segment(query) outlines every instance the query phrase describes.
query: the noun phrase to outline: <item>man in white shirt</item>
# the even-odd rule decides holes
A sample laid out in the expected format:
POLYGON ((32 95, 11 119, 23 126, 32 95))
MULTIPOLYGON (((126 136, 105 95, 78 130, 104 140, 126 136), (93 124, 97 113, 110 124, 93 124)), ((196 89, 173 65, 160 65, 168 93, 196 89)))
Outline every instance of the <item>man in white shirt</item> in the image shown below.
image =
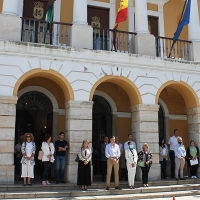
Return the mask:
POLYGON ((169 155, 171 163, 171 178, 174 178, 175 174, 175 152, 174 152, 176 144, 178 144, 178 140, 177 139, 179 138, 178 133, 178 129, 175 129, 174 132, 174 136, 171 136, 169 139, 168 143, 168 147, 170 150, 169 155))
POLYGON ((174 149, 175 155, 175 161, 176 167, 175 172, 176 180, 179 180, 178 176, 179 168, 180 170, 180 180, 186 180, 183 177, 183 170, 185 163, 186 152, 185 147, 182 143, 182 138, 180 137, 178 137, 177 141, 179 142, 175 145, 174 149))
POLYGON ((110 139, 110 144, 106 145, 105 156, 106 154, 107 160, 107 175, 106 186, 106 190, 109 190, 110 184, 110 178, 112 170, 112 167, 114 167, 115 183, 115 189, 120 189, 119 186, 119 160, 121 153, 119 147, 115 142, 115 136, 112 136, 110 139))

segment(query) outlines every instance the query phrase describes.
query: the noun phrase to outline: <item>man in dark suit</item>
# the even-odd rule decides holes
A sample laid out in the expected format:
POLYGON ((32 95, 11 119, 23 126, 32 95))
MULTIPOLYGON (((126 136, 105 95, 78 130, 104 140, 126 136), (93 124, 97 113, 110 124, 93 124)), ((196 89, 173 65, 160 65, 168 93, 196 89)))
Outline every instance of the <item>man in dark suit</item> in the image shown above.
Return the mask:
POLYGON ((107 156, 106 158, 105 153, 106 145, 107 145, 109 140, 108 137, 109 136, 104 136, 104 140, 102 144, 101 145, 101 166, 102 178, 102 182, 105 182, 106 181, 107 169, 107 156))

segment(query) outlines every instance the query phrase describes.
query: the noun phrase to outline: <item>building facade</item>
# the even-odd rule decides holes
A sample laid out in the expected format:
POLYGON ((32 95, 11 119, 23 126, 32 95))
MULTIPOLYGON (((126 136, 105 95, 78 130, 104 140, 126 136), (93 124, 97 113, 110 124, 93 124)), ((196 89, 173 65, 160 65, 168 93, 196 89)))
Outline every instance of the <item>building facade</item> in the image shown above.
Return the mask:
MULTIPOLYGON (((190 24, 184 28, 179 40, 171 52, 171 58, 168 58, 173 35, 179 22, 184 4, 184 0, 130 0, 128 20, 120 24, 115 38, 112 30, 116 17, 119 0, 101 0, 97 1, 89 0, 56 0, 54 4, 54 15, 49 27, 43 19, 48 0, 0 0, 0 94, 0 184, 13 184, 15 175, 14 158, 14 145, 17 141, 19 136, 28 131, 34 133, 36 144, 39 149, 41 131, 53 134, 53 141, 57 140, 59 131, 65 131, 70 148, 67 154, 66 172, 65 177, 68 182, 76 182, 77 171, 76 154, 84 139, 88 139, 93 150, 93 158, 92 163, 94 176, 100 175, 100 156, 99 147, 104 135, 118 135, 121 143, 126 142, 128 133, 132 133, 140 151, 143 143, 148 143, 153 154, 153 163, 150 174, 150 180, 157 180, 161 179, 159 159, 159 137, 164 137, 167 142, 176 127, 181 135, 186 148, 192 138, 200 148, 200 108, 199 104, 200 92, 200 58, 199 54, 200 44, 200 29, 198 8, 200 4, 197 0, 192 0, 191 9, 190 24), (32 12, 34 18, 26 16, 26 8, 32 12), (26 7, 27 1, 32 3, 33 7, 26 7)), ((137 179, 140 180, 140 170, 137 170, 137 179)), ((123 156, 122 167, 124 167, 124 154, 123 156)), ((187 168, 184 173, 188 174, 187 168)))

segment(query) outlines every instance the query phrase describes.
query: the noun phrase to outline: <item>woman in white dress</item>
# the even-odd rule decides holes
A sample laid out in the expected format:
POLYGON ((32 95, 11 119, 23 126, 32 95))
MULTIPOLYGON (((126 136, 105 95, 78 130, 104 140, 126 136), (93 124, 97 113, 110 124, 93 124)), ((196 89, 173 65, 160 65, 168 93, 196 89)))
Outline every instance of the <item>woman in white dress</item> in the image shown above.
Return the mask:
POLYGON ((133 143, 134 142, 130 141, 128 143, 129 148, 125 151, 126 163, 127 168, 128 172, 128 176, 129 188, 131 189, 135 189, 134 185, 135 177, 136 170, 138 157, 137 152, 133 147, 133 143))
POLYGON ((36 149, 34 141, 34 138, 32 134, 30 133, 25 133, 24 138, 24 142, 22 144, 21 151, 23 156, 21 160, 22 166, 22 173, 21 177, 24 178, 24 186, 29 185, 27 186, 31 186, 30 179, 33 178, 34 178, 34 168, 35 162, 34 157, 36 149), (28 182, 27 184, 27 180, 28 178, 28 182))
POLYGON ((42 185, 50 185, 49 181, 48 180, 49 172, 51 165, 51 163, 53 163, 55 159, 54 158, 54 151, 55 149, 53 143, 51 141, 51 136, 50 134, 46 134, 45 137, 45 142, 42 143, 42 147, 41 148, 44 154, 43 155, 42 160, 44 169, 43 174, 42 181, 42 185))

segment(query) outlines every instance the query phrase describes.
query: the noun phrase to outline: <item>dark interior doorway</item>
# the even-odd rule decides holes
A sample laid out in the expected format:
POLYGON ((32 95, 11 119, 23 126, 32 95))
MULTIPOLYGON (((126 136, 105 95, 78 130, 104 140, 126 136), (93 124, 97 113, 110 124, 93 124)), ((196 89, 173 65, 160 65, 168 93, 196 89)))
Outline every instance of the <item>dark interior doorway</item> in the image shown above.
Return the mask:
POLYGON ((50 100, 47 96, 42 93, 34 91, 32 91, 24 94, 19 98, 16 107, 16 115, 15 136, 15 141, 16 145, 18 142, 18 138, 28 132, 32 133, 34 137, 34 141, 36 144, 36 150, 35 159, 36 163, 35 170, 35 176, 40 175, 40 171, 41 171, 39 166, 41 161, 38 161, 37 156, 39 151, 41 147, 45 133, 53 134, 52 133, 53 113, 53 109, 52 104, 50 100))
POLYGON ((100 175, 101 173, 101 156, 100 145, 103 141, 103 137, 106 136, 110 137, 112 134, 112 112, 111 108, 109 104, 104 98, 100 96, 94 95, 93 100, 94 103, 93 108, 93 112, 92 117, 93 115, 92 132, 92 140, 93 154, 92 158, 93 168, 93 174, 96 175, 100 175))
POLYGON ((165 115, 164 110, 160 104, 159 103, 160 106, 158 114, 158 118, 159 132, 159 138, 164 138, 166 142, 165 126, 165 115))

